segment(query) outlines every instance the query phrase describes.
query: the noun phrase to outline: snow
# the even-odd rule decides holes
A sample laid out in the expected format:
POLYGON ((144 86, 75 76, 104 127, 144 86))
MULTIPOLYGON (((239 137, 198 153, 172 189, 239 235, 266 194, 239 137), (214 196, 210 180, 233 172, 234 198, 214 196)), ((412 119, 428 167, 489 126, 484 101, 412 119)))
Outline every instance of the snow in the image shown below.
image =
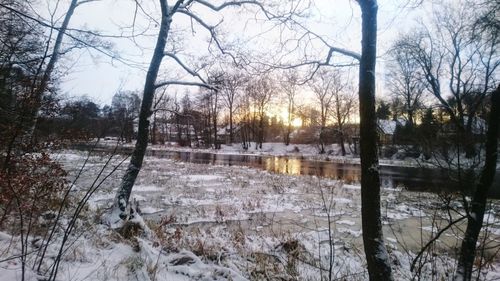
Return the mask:
POLYGON ((185 178, 191 181, 208 181, 223 180, 224 178, 224 177, 213 175, 189 175, 185 176, 181 176, 181 178, 185 178))
POLYGON ((348 228, 338 228, 337 231, 341 233, 346 233, 355 237, 360 237, 362 233, 362 231, 360 230, 355 230, 348 228))
POLYGON ((355 222, 348 220, 340 220, 335 222, 337 223, 335 224, 342 224, 351 226, 355 225, 355 222))
POLYGON ((141 213, 144 214, 151 214, 158 213, 164 211, 164 209, 151 207, 152 206, 145 206, 147 207, 140 208, 141 213))
POLYGON ((149 192, 158 191, 162 191, 163 189, 157 186, 153 185, 135 185, 133 189, 134 192, 149 192))
MULTIPOLYGON (((263 272, 276 279, 319 280, 326 275, 318 270, 319 265, 326 268, 331 255, 329 244, 333 240, 335 279, 364 280, 368 278, 363 253, 360 209, 360 186, 355 184, 345 184, 336 180, 305 176, 280 175, 244 167, 194 164, 147 156, 132 193, 132 199, 138 202, 142 216, 133 216, 132 222, 139 224, 145 231, 132 239, 121 237, 115 229, 95 222, 95 215, 103 212, 111 205, 125 167, 119 168, 91 198, 88 214, 81 217, 82 235, 72 236, 72 245, 62 263, 59 280, 155 280, 161 281, 198 280, 264 280, 263 272), (296 258, 291 254, 296 247, 300 255, 296 258)), ((409 272, 410 262, 414 255, 398 250, 397 245, 402 245, 413 254, 419 251, 421 232, 426 242, 433 228, 433 206, 441 201, 437 195, 423 193, 417 195, 403 190, 382 189, 382 210, 384 231, 390 244, 389 253, 381 252, 379 258, 388 258, 398 262, 392 265, 396 280, 412 280, 414 276, 409 272)), ((436 268, 424 267, 422 280, 429 278, 449 280, 450 270, 457 261, 453 259, 454 247, 440 250, 436 268)), ((13 236, 0 232, 0 259, 18 254, 20 249, 13 236)), ((73 177, 86 154, 67 151, 57 157, 68 170, 73 177)), ((83 192, 102 165, 102 158, 91 156, 90 167, 76 184, 83 192)), ((0 263, 0 280, 19 280, 19 259, 0 263)), ((494 203, 494 208, 485 215, 493 241, 500 238, 498 208, 494 203)), ((499 276, 499 261, 494 261, 485 271, 485 281, 499 276)), ((447 245, 455 245, 461 241, 459 236, 443 235, 441 239, 447 245)), ((29 270, 26 281, 36 281, 36 276, 29 270)), ((30 243, 30 250, 36 247, 30 243)), ((116 158, 114 165, 121 160, 116 158)))
POLYGON ((379 127, 381 131, 385 134, 392 135, 394 134, 397 126, 397 122, 392 120, 385 120, 381 119, 383 120, 377 120, 378 127, 379 127))

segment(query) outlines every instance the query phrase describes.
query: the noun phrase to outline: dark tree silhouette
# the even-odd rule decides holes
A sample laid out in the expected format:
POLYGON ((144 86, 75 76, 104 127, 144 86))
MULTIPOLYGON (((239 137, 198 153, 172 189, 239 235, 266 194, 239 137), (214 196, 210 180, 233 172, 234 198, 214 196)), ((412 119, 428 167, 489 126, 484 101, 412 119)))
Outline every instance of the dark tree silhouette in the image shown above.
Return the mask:
POLYGON ((377 151, 377 141, 378 137, 376 127, 377 127, 375 111, 375 73, 376 57, 377 35, 377 14, 378 6, 376 0, 358 0, 362 13, 362 50, 359 69, 359 90, 360 124, 360 140, 361 178, 362 224, 364 249, 367 261, 369 277, 371 281, 380 280, 393 280, 389 257, 384 242, 381 220, 380 201, 380 186, 379 167, 377 151))
POLYGON ((464 280, 471 280, 472 276, 473 266, 476 254, 476 244, 482 227, 484 215, 486 207, 488 192, 492 184, 495 175, 498 150, 498 137, 500 118, 500 86, 498 86, 491 96, 491 109, 488 126, 486 144, 486 160, 470 205, 470 209, 467 215, 467 226, 462 243, 458 263, 457 273, 455 280, 459 281, 464 280))

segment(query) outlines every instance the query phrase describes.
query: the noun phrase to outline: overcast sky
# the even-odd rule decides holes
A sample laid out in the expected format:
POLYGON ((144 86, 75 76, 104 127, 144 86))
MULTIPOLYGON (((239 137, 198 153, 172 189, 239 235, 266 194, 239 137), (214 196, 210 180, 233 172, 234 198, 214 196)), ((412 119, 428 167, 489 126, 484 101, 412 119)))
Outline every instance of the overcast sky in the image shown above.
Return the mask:
MULTIPOLYGON (((114 44, 114 49, 128 65, 91 50, 87 50, 75 52, 60 61, 61 69, 65 74, 60 85, 63 93, 73 96, 86 95, 100 103, 110 103, 112 96, 118 89, 129 90, 142 90, 147 66, 150 59, 157 29, 144 14, 139 14, 136 20, 135 32, 145 32, 143 36, 136 37, 134 41, 127 39, 106 39, 114 44)), ((360 17, 359 8, 353 0, 317 0, 309 11, 308 17, 305 21, 313 31, 323 36, 336 45, 344 48, 360 51, 360 17)), ((255 19, 255 13, 231 9, 222 15, 208 14, 202 10, 197 11, 212 23, 216 23, 223 17, 224 21, 221 27, 230 41, 237 40, 252 49, 265 55, 275 52, 279 34, 278 29, 269 30, 270 25, 255 19)), ((75 12, 70 25, 75 28, 98 30, 105 34, 128 34, 134 18, 135 4, 130 0, 102 0, 80 6, 75 12)), ((401 32, 405 32, 422 13, 422 8, 414 9, 402 5, 400 0, 380 0, 379 4, 378 63, 378 86, 379 93, 383 92, 383 55, 394 38, 401 32)), ((187 62, 194 64, 199 63, 198 55, 206 51, 205 41, 208 35, 198 28, 193 36, 190 23, 186 18, 178 17, 173 20, 177 30, 174 41, 179 42, 177 48, 181 50, 187 62)), ((147 15, 158 20, 156 1, 143 1, 147 15)), ((177 77, 179 70, 167 62, 163 72, 172 77, 177 77)), ((318 54, 324 51, 320 45, 315 45, 318 54)))

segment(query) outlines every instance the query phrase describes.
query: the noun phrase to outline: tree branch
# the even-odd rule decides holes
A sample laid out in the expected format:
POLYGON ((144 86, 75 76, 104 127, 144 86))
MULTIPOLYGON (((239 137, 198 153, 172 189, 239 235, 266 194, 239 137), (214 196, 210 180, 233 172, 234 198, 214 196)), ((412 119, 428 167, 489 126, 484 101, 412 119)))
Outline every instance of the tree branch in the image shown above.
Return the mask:
POLYGON ((201 78, 201 75, 184 64, 175 54, 170 52, 167 52, 163 54, 173 59, 187 72, 191 75, 199 79, 202 83, 207 84, 208 84, 202 76, 201 78))
POLYGON ((173 80, 168 80, 170 81, 165 81, 157 83, 155 86, 156 89, 166 86, 171 85, 191 86, 196 86, 206 88, 212 90, 217 90, 216 87, 206 83, 196 82, 183 81, 173 80))

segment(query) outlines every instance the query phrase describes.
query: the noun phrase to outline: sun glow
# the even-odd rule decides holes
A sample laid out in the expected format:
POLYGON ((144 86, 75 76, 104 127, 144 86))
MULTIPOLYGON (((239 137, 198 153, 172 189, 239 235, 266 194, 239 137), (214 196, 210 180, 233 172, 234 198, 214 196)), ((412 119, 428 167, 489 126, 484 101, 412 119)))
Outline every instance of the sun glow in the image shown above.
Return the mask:
MULTIPOLYGON (((274 111, 276 112, 269 112, 268 115, 271 116, 276 116, 283 124, 287 125, 288 123, 289 114, 287 110, 282 108, 275 108, 274 111)), ((296 117, 292 119, 290 123, 292 127, 298 128, 302 127, 303 123, 302 119, 298 117, 296 117)))
POLYGON ((302 123, 302 119, 298 118, 294 118, 296 119, 293 119, 291 123, 293 127, 299 128, 300 126, 301 128, 303 121, 302 123))

